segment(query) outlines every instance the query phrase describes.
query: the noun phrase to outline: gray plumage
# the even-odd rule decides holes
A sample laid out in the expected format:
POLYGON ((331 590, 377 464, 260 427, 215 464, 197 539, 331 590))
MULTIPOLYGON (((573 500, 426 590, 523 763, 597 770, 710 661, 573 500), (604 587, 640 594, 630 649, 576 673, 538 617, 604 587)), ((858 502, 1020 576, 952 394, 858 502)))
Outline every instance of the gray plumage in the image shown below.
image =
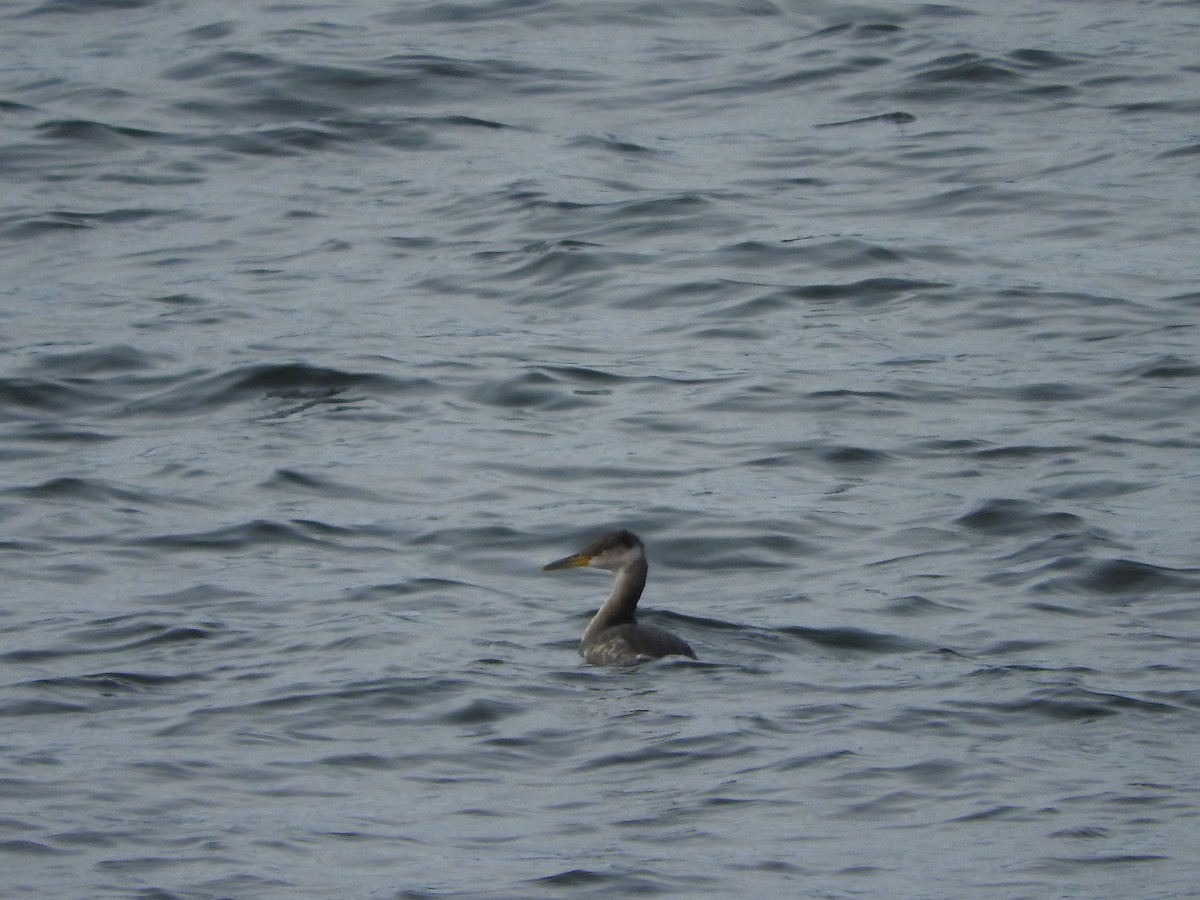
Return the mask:
POLYGON ((696 658, 694 651, 684 640, 661 628, 637 623, 635 611, 646 582, 648 567, 642 542, 635 534, 624 529, 603 534, 578 553, 545 565, 543 571, 577 567, 591 567, 612 571, 616 578, 611 594, 592 619, 585 630, 578 650, 589 663, 601 665, 632 665, 646 661, 674 655, 696 658))

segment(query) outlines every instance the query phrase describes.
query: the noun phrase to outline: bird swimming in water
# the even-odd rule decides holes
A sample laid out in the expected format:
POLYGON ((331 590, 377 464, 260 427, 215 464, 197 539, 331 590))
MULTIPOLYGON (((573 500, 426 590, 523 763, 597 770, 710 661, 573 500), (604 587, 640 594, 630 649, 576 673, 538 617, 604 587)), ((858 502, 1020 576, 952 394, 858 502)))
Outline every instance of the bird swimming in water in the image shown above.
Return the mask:
POLYGON ((617 530, 602 535, 578 553, 544 565, 543 572, 574 567, 589 567, 607 570, 615 573, 615 583, 611 594, 591 620, 584 632, 578 650, 586 661, 593 664, 626 666, 668 656, 684 656, 696 659, 695 653, 684 640, 661 628, 636 623, 635 609, 646 582, 648 567, 643 544, 637 536, 628 530, 617 530))

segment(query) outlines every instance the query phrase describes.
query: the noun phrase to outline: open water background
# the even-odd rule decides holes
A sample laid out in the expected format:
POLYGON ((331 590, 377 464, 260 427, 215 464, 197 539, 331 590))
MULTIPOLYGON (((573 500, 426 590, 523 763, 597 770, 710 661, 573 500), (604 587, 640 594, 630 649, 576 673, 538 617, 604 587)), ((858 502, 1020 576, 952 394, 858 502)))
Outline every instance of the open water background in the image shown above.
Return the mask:
POLYGON ((1200 4, 1195 2, 831 3, 812 0, 526 0, 256 4, 48 0, 0 6, 0 896, 7 898, 827 897, 1183 897, 1200 893, 1200 414, 1200 4), (539 567, 613 525, 638 530, 652 555, 645 616, 685 636, 702 658, 614 671, 583 666, 574 643, 609 582, 595 572, 540 574, 539 567))

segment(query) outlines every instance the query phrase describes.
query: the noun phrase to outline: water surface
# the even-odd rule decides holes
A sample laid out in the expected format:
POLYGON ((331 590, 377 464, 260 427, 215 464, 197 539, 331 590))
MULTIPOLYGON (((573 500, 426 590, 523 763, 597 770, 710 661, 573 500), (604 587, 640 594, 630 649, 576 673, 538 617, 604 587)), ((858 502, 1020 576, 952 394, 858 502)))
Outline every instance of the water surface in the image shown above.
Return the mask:
POLYGON ((1198 503, 1197 23, 1189 4, 923 4, 546 2, 297 4, 214 11, 199 4, 50 2, 9 5, 0 28, 0 449, 0 573, 0 850, 3 896, 116 898, 733 896, 914 897, 1180 896, 1194 890, 1200 653, 1198 503), (652 559, 643 616, 686 637, 701 658, 612 671, 582 664, 575 642, 609 585, 600 573, 538 571, 610 526, 638 531, 652 559))

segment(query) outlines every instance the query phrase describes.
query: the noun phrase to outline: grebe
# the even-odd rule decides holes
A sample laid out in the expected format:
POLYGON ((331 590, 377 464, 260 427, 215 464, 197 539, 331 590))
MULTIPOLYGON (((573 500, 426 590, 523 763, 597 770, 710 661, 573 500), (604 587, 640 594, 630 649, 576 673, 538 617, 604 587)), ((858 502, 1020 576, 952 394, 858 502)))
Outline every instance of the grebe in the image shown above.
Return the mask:
POLYGON ((543 572, 574 567, 589 567, 607 570, 615 573, 615 583, 611 594, 591 620, 584 632, 578 650, 586 661, 593 664, 625 666, 668 656, 684 656, 696 659, 695 653, 684 640, 661 628, 636 623, 635 610, 645 585, 648 569, 644 547, 640 539, 629 530, 617 530, 603 535, 575 554, 545 565, 543 572))

